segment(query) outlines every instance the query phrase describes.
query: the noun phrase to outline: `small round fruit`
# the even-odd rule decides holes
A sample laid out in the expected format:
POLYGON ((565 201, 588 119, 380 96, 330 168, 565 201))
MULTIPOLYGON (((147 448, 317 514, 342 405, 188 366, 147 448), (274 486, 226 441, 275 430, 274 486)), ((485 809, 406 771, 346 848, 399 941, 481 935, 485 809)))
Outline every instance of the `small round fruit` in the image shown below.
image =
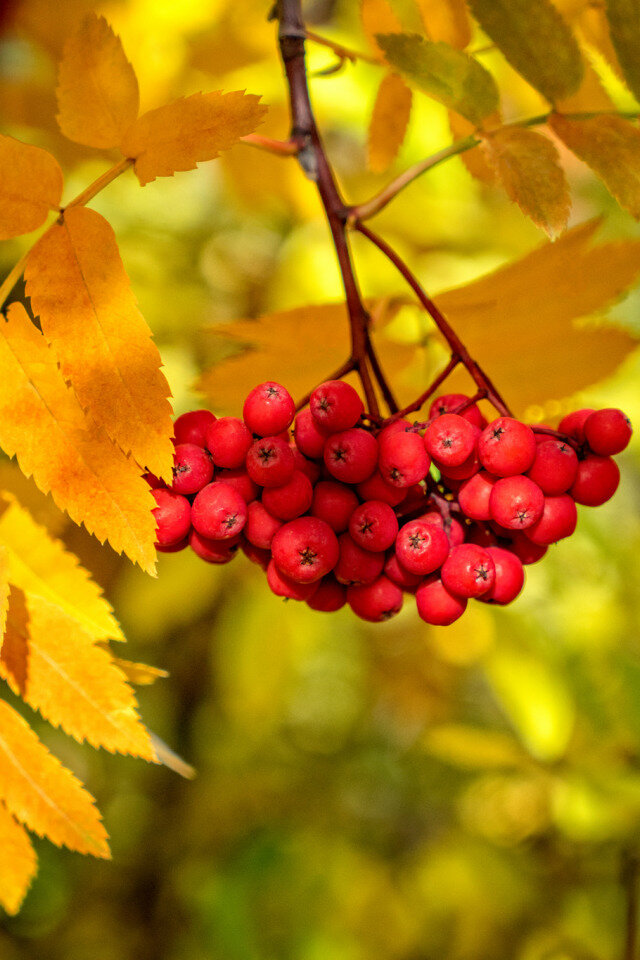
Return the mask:
POLYGON ((247 453, 245 462, 247 472, 253 481, 263 487, 278 487, 288 482, 293 474, 295 467, 295 458, 287 442, 279 437, 264 437, 254 442, 247 453))
POLYGON ((202 446, 190 442, 176 445, 174 453, 174 464, 172 470, 173 477, 172 490, 185 496, 195 494, 213 479, 214 467, 210 453, 202 446))
POLYGON ((195 444, 202 447, 206 445, 206 434, 207 430, 216 420, 214 414, 207 410, 201 409, 182 414, 174 423, 174 436, 177 444, 190 443, 195 444))
POLYGON ((400 611, 403 601, 402 590, 386 576, 382 575, 368 585, 352 585, 347 588, 347 601, 355 614, 360 618, 369 622, 379 622, 389 619, 394 616, 400 611))
MULTIPOLYGON (((458 408, 467 403, 470 399, 467 395, 459 394, 446 394, 438 397, 433 401, 429 409, 429 419, 448 413, 453 412, 457 413, 458 408)), ((482 415, 476 404, 471 404, 464 409, 459 415, 463 417, 473 425, 481 429, 485 426, 482 415)))
POLYGON ((353 489, 345 484, 329 480, 318 482, 314 488, 311 509, 312 515, 323 520, 338 534, 348 529, 351 516, 354 510, 358 507, 359 501, 353 489))
POLYGON ((157 488, 150 491, 156 502, 156 507, 152 509, 156 524, 156 542, 164 547, 174 545, 183 539, 189 532, 192 521, 192 508, 189 502, 184 496, 166 488, 157 488))
POLYGON ((358 428, 353 428, 332 434, 326 441, 324 451, 324 461, 329 473, 338 480, 348 483, 357 484, 369 478, 376 468, 378 457, 378 444, 375 438, 368 431, 358 428))
POLYGON ((490 423, 482 432, 478 440, 478 454, 483 467, 492 474, 502 477, 512 476, 524 473, 530 468, 535 458, 536 448, 535 436, 530 427, 511 417, 499 417, 490 423))
POLYGON ((543 512, 538 521, 532 526, 526 530, 526 536, 535 544, 546 546, 571 535, 575 530, 577 523, 577 510, 575 502, 570 494, 562 494, 555 497, 545 497, 543 512))
POLYGON ((590 414, 594 412, 592 408, 584 408, 579 410, 571 412, 562 419, 558 426, 558 432, 570 437, 581 444, 585 442, 584 427, 585 423, 590 414))
POLYGON ((274 560, 282 573, 299 583, 310 583, 319 580, 333 569, 338 561, 339 547, 337 538, 330 526, 321 519, 307 516, 298 518, 284 524, 276 533, 272 542, 272 552, 274 560))
POLYGON ((288 391, 280 384, 273 381, 267 381, 257 386, 248 394, 243 407, 243 418, 250 431, 260 437, 274 436, 288 429, 295 416, 295 405, 288 391))
POLYGON ((491 546, 486 548, 493 561, 495 568, 495 577, 493 585, 490 590, 479 598, 483 601, 504 605, 511 603, 519 594, 523 588, 525 576, 522 562, 512 551, 495 546, 491 546))
POLYGON ((203 537, 197 530, 192 529, 188 541, 191 548, 197 555, 206 562, 216 564, 224 564, 230 562, 237 552, 240 546, 240 536, 224 540, 214 540, 203 537))
POLYGON ((428 473, 431 462, 422 438, 418 433, 397 432, 380 441, 379 448, 378 469, 385 482, 392 486, 405 489, 423 480, 428 473))
POLYGON ((339 558, 333 572, 336 579, 344 585, 361 584, 370 583, 380 575, 383 569, 385 560, 384 552, 374 552, 363 548, 354 542, 350 534, 345 532, 339 538, 339 558))
POLYGON ((260 501, 253 501, 248 506, 247 519, 243 530, 245 538, 256 547, 266 550, 270 550, 273 538, 282 525, 282 521, 270 513, 260 501))
POLYGON ((364 410, 363 402, 355 389, 349 384, 340 380, 331 380, 320 385, 311 393, 309 403, 309 410, 318 428, 326 434, 334 433, 354 427, 364 410))
POLYGON ((297 414, 293 433, 296 444, 301 453, 306 457, 313 459, 322 459, 327 434, 321 431, 313 417, 309 409, 304 409, 297 414))
POLYGON ((232 469, 236 469, 244 466, 246 455, 253 441, 251 433, 243 421, 235 417, 223 417, 208 426, 206 433, 205 445, 211 454, 215 466, 232 469))
POLYGON ((545 498, 541 489, 534 482, 524 475, 500 478, 496 481, 491 492, 489 501, 491 518, 508 530, 522 530, 532 526, 540 519, 544 508, 545 498))
POLYGON ((539 486, 545 495, 558 495, 567 491, 575 481, 578 469, 578 458, 574 449, 567 443, 558 439, 548 438, 538 442, 535 458, 532 465, 527 472, 527 476, 539 486))
POLYGON ((262 496, 262 502, 270 513, 281 520, 288 521, 300 516, 308 511, 312 503, 313 495, 312 484, 306 475, 300 470, 294 470, 290 479, 284 484, 276 488, 265 489, 262 496))
POLYGON ((205 487, 196 495, 191 509, 193 526, 202 536, 216 540, 226 540, 235 537, 244 527, 247 516, 247 506, 243 498, 231 485, 219 481, 215 481, 205 487))
POLYGON ((446 471, 447 467, 454 466, 460 466, 473 452, 478 434, 478 429, 472 425, 470 421, 457 414, 445 413, 438 417, 427 427, 424 437, 425 447, 432 458, 446 471))
POLYGON ((424 575, 431 573, 440 567, 447 557, 449 550, 449 543, 443 528, 433 523, 418 519, 407 523, 400 528, 396 541, 395 549, 398 560, 405 569, 412 573, 424 575))
POLYGON ((443 585, 452 593, 458 596, 467 598, 478 597, 490 590, 495 578, 495 569, 493 561, 487 549, 474 544, 465 543, 451 549, 450 553, 442 567, 441 577, 443 585))
POLYGON ((614 408, 606 408, 595 411, 588 416, 584 423, 584 434, 586 442, 594 453, 603 456, 610 456, 621 452, 627 447, 632 435, 632 430, 630 420, 621 410, 614 408))
POLYGON ((590 454, 579 462, 576 479, 569 491, 571 495, 577 503, 590 506, 598 506, 608 501, 616 491, 620 480, 620 471, 615 461, 611 458, 590 454))
POLYGON ((416 592, 416 602, 418 614, 422 620, 432 625, 447 626, 451 624, 461 617, 465 610, 468 602, 466 598, 451 593, 436 574, 424 580, 416 592))
POLYGON ((307 600, 307 604, 312 610, 323 612, 334 612, 342 608, 347 601, 347 592, 345 586, 337 582, 331 573, 317 583, 317 588, 309 600, 307 600))
POLYGON ((375 552, 384 551, 394 543, 398 532, 398 521, 395 513, 391 506, 381 501, 366 501, 356 508, 352 514, 349 523, 349 532, 354 542, 363 548, 375 552))
POLYGON ((303 583, 295 581, 282 572, 278 567, 272 558, 266 567, 267 580, 269 587, 276 596, 301 601, 308 601, 313 595, 317 588, 317 582, 307 582, 303 583))

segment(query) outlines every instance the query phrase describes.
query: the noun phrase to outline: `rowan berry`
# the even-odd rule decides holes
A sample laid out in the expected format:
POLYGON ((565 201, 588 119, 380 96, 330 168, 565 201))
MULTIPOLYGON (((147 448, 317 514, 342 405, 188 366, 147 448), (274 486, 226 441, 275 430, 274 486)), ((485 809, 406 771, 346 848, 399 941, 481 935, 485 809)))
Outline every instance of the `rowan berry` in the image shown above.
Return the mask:
POLYGON ((387 436, 379 445, 378 469, 386 483, 395 487, 406 488, 418 483, 426 477, 431 463, 421 435, 414 433, 398 432, 387 436))
POLYGON ((327 438, 327 433, 322 431, 319 427, 308 408, 299 412, 296 418, 293 432, 297 447, 304 456, 313 459, 321 459, 323 455, 324 445, 327 438))
POLYGON ((234 469, 242 467, 247 453, 253 442, 253 438, 250 431, 242 421, 235 417, 223 417, 210 424, 206 431, 205 444, 211 454, 214 464, 219 467, 234 469))
POLYGON ((332 574, 328 574, 317 583, 317 589, 306 603, 311 609, 322 612, 334 612, 342 608, 345 604, 347 600, 347 592, 345 586, 337 582, 332 574))
POLYGON ((514 553, 509 550, 496 546, 490 546, 486 548, 493 561, 495 569, 495 577, 493 585, 488 592, 478 598, 482 601, 505 605, 511 603, 520 593, 523 587, 525 576, 522 562, 514 553))
POLYGON ((266 570, 268 585, 274 594, 283 598, 301 601, 308 601, 313 595, 317 588, 317 582, 301 582, 293 580, 280 570, 273 559, 268 564, 266 570))
POLYGON ((618 488, 620 477, 620 472, 616 463, 612 458, 589 454, 579 462, 576 479, 571 487, 569 492, 576 502, 583 505, 594 506, 601 505, 610 499, 618 488))
POLYGON ((216 471, 216 480, 227 483, 235 489, 243 498, 247 504, 258 498, 260 493, 260 488, 249 476, 245 467, 230 469, 222 468, 216 471))
POLYGON ((574 499, 568 493, 552 497, 545 497, 542 515, 536 523, 526 530, 526 535, 534 544, 547 545, 569 536, 574 532, 577 522, 577 511, 574 499))
POLYGON ((584 425, 590 414, 594 412, 592 408, 585 408, 571 412, 562 419, 558 426, 558 431, 563 434, 567 435, 581 444, 585 442, 584 429, 584 425))
POLYGON ((536 454, 532 465, 527 472, 527 476, 539 486, 545 495, 558 495, 567 491, 572 485, 576 478, 578 467, 578 458, 574 449, 567 443, 557 439, 547 438, 537 444, 536 454))
POLYGON ((293 474, 286 483, 276 488, 265 489, 262 496, 262 502, 269 512, 281 520, 288 521, 300 516, 308 511, 312 503, 313 495, 312 483, 302 471, 294 470, 293 474))
POLYGON ((272 542, 272 555, 279 569, 287 576, 299 583, 308 583, 317 581, 334 568, 338 560, 339 548, 337 537, 329 525, 319 518, 306 516, 298 518, 284 524, 276 533, 272 542))
POLYGON ((359 505, 358 498, 352 488, 337 481, 328 480, 318 482, 313 491, 313 497, 311 507, 311 514, 323 520, 337 533, 341 533, 347 530, 352 513, 359 505))
POLYGON ((196 530, 192 528, 188 541, 191 548, 200 558, 207 562, 217 564, 224 564, 230 562, 237 552, 240 546, 240 536, 233 537, 232 539, 220 540, 211 539, 203 536, 196 530))
POLYGON ((439 468, 443 478, 447 485, 452 490, 456 488, 456 481, 462 481, 471 477, 482 468, 477 448, 476 446, 469 457, 460 465, 443 467, 439 468))
POLYGON ((377 437, 378 443, 381 444, 389 437, 399 433, 414 432, 413 425, 409 420, 403 419, 397 419, 387 424, 378 432, 377 437))
POLYGON ((423 581, 416 591, 416 603, 418 614, 422 620, 432 625, 445 626, 450 625, 462 616, 467 606, 467 599, 452 593, 446 588, 439 577, 435 574, 423 581))
POLYGON ((327 434, 339 432, 354 427, 364 410, 363 402, 355 389, 349 384, 341 380, 331 380, 320 385, 310 394, 309 409, 314 420, 319 429, 327 434))
POLYGON ((210 425, 216 421, 216 417, 208 410, 201 409, 182 414, 174 421, 174 437, 177 444, 191 443, 202 447, 206 445, 206 433, 210 425))
MULTIPOLYGON (((429 419, 448 413, 457 412, 457 408, 468 402, 470 399, 467 395, 459 394, 446 394, 438 397, 433 401, 429 409, 429 419)), ((459 415, 470 422, 473 425, 481 429, 485 426, 484 418, 475 403, 466 407, 459 415)))
POLYGON ((385 560, 384 552, 374 552, 363 548, 356 543, 347 531, 339 536, 339 558, 333 572, 336 579, 341 583, 345 585, 370 583, 380 575, 383 569, 385 560))
POLYGON ((275 533, 282 527, 283 521, 275 516, 259 501, 254 501, 248 504, 247 513, 247 519, 243 531, 246 540, 255 546, 265 550, 269 550, 275 533))
POLYGON ((394 616, 400 611, 403 601, 402 590, 386 576, 382 575, 368 585, 352 585, 347 588, 347 601, 353 612, 360 618, 369 622, 379 622, 389 619, 394 616))
POLYGON ((243 408, 243 418, 250 431, 260 437, 272 437, 287 429, 293 421, 295 414, 295 405, 288 391, 281 384, 268 380, 252 389, 245 400, 243 408))
POLYGON ((412 573, 425 575, 438 569, 446 559, 449 552, 449 542, 443 529, 435 524, 418 519, 409 522, 400 528, 396 541, 395 550, 399 563, 407 570, 412 573))
POLYGON ((457 414, 445 413, 433 420, 427 428, 424 437, 425 447, 434 461, 446 471, 448 467, 459 466, 470 457, 473 452, 479 432, 478 428, 473 426, 470 421, 457 414))
POLYGON ((372 500, 364 503, 357 507, 352 514, 349 523, 349 532, 354 542, 365 549, 376 552, 384 551, 394 543, 398 532, 398 521, 395 513, 391 506, 381 501, 372 500))
POLYGON ((271 551, 257 547, 243 538, 241 538, 241 549, 245 556, 253 563, 260 566, 265 572, 272 558, 271 551))
POLYGON ((195 494, 213 480, 214 466, 210 454, 204 447, 191 443, 183 443, 176 445, 174 453, 174 464, 172 469, 173 477, 172 490, 183 495, 195 494))
POLYGON ((185 536, 179 541, 167 545, 163 545, 157 542, 154 544, 157 551, 163 553, 172 553, 179 552, 189 546, 189 537, 185 536))
POLYGON ((483 469, 463 482, 458 491, 458 502, 465 515, 471 519, 487 521, 491 518, 489 503, 492 490, 498 478, 483 469))
POLYGON ((352 428, 331 435, 326 441, 324 451, 324 462, 330 474, 337 479, 344 482, 355 484, 362 482, 371 476, 377 466, 378 454, 378 444, 375 438, 368 432, 359 428, 352 428))
POLYGON ((364 500, 380 500, 388 504, 393 507, 397 506, 405 500, 408 490, 404 488, 395 487, 387 483, 379 472, 375 471, 368 479, 357 485, 356 489, 359 496, 364 500))
POLYGON ((165 547, 178 543, 187 535, 190 529, 192 508, 188 500, 180 494, 166 488, 155 488, 151 492, 157 504, 152 510, 156 524, 156 541, 160 546, 165 547))
POLYGON ((489 501, 491 518, 508 530, 522 530, 530 527, 538 521, 542 515, 545 499, 543 492, 534 482, 527 477, 522 475, 503 477, 496 481, 491 492, 489 501))
POLYGON ((538 562, 546 553, 548 548, 548 544, 538 544, 533 542, 528 535, 530 532, 530 529, 525 532, 512 531, 509 548, 520 560, 525 565, 529 565, 538 562))
POLYGON ((240 533, 245 524, 247 516, 247 506, 241 495, 229 484, 217 480, 202 489, 195 497, 192 507, 192 522, 194 527, 201 535, 210 539, 219 540, 230 539, 240 533))
POLYGON ((495 569, 493 561, 487 549, 474 544, 466 543, 451 549, 449 555, 443 564, 441 575, 442 582, 449 592, 466 598, 478 597, 490 590, 495 578, 495 569))
POLYGON ((393 552, 388 557, 384 565, 383 571, 386 576, 402 589, 408 592, 414 592, 423 581, 424 577, 422 574, 414 574, 404 568, 400 563, 395 552, 393 552))
POLYGON ((466 535, 466 529, 460 522, 450 515, 445 517, 437 510, 429 510, 418 518, 422 521, 433 524, 443 530, 448 540, 450 547, 456 545, 465 541, 466 535))
POLYGON ((630 419, 620 410, 615 408, 606 408, 595 411, 588 416, 584 423, 584 435, 587 443, 593 453, 603 456, 609 456, 622 452, 627 446, 632 434, 630 419))
POLYGON ((263 487, 278 487, 286 483, 292 476, 295 466, 295 460, 288 443, 277 437, 265 437, 255 441, 249 449, 245 461, 247 472, 254 482, 263 487))
POLYGON ((294 457, 294 466, 295 470, 301 471, 309 480, 313 486, 317 483, 321 475, 321 467, 319 463, 304 456, 293 442, 289 444, 294 457))
POLYGON ((483 467, 494 475, 505 477, 525 473, 532 465, 536 451, 536 443, 534 434, 530 427, 511 417, 500 417, 491 422, 482 432, 478 440, 478 454, 483 467))

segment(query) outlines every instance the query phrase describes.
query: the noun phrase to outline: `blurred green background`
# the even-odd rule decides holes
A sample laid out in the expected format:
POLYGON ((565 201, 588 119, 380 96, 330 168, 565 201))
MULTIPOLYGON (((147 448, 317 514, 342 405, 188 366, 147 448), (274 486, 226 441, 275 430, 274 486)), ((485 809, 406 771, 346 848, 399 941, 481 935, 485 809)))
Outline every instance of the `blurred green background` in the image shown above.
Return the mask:
MULTIPOLYGON (((427 628, 410 604, 390 623, 368 627, 345 610, 328 616, 270 595, 261 572, 241 556, 227 567, 210 567, 188 553, 160 556, 158 580, 151 580, 44 506, 42 516, 102 583, 130 642, 125 655, 168 669, 171 676, 138 693, 144 721, 198 769, 197 780, 185 782, 164 768, 92 751, 40 723, 37 731, 96 796, 112 840, 113 863, 95 862, 39 842, 40 872, 18 918, 0 920, 1 960, 529 960, 610 960, 624 955, 626 897, 640 849, 640 511, 640 442, 621 456, 622 484, 614 500, 596 511, 581 507, 578 534, 552 548, 542 563, 528 568, 525 593, 507 610, 472 603, 463 619, 447 629, 427 628)), ((92 205, 111 220, 135 292, 162 351, 178 414, 202 404, 192 385, 220 353, 211 327, 237 318, 341 297, 339 276, 316 194, 294 163, 239 145, 219 160, 141 189, 132 174, 113 183, 92 205)), ((201 89, 248 89, 271 105, 263 134, 287 137, 287 101, 267 4, 253 0, 125 0, 97 5, 81 0, 16 0, 3 6, 0 46, 0 117, 3 131, 51 150, 66 168, 66 202, 114 160, 66 141, 55 128, 55 66, 65 40, 88 8, 105 14, 121 37, 140 79, 143 109, 201 89)), ((456 158, 416 182, 376 220, 377 229, 398 246, 432 292, 465 282, 534 248, 544 238, 498 190, 479 185, 456 158)), ((380 70, 361 62, 311 85, 321 129, 349 200, 365 199, 387 179, 366 172, 366 132, 380 70)), ((568 162, 574 190, 573 224, 603 213, 600 238, 639 237, 640 230, 581 164, 568 162)), ((411 131, 392 173, 451 142, 445 110, 417 96, 411 131)), ((362 51, 367 49, 354 0, 316 1, 306 8, 314 29, 362 51)), ((613 379, 573 399, 575 405, 621 406, 640 424, 637 353, 613 379)), ((490 51, 485 58, 509 92, 504 111, 512 118, 541 112, 538 97, 490 51)), ((398 293, 399 281, 370 250, 354 244, 364 294, 398 293)), ((640 332, 637 292, 611 311, 616 323, 640 332)), ((3 244, 0 267, 6 274, 30 238, 3 244)), ((312 72, 334 63, 329 49, 312 48, 312 72)), ((417 26, 417 13, 410 2, 395 4, 408 27, 417 26)), ((610 90, 620 108, 629 108, 628 96, 611 76, 610 90)))

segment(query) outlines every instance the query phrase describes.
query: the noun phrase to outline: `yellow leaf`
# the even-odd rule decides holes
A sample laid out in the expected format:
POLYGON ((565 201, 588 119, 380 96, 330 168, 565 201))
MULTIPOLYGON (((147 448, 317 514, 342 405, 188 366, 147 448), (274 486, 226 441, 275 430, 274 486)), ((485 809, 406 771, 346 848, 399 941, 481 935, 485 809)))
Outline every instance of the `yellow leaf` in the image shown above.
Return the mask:
POLYGON ((618 116, 603 116, 582 120, 571 120, 556 113, 549 120, 550 126, 561 140, 600 177, 616 200, 636 219, 640 219, 640 131, 630 122, 618 116))
POLYGON ((588 61, 585 61, 583 79, 578 89, 572 94, 556 101, 556 109, 562 113, 572 113, 604 111, 615 111, 615 106, 605 90, 597 73, 588 61))
POLYGON ((150 760, 156 759, 148 735, 138 716, 136 700, 121 671, 115 666, 109 653, 94 642, 93 638, 61 609, 35 595, 26 596, 19 588, 11 586, 6 628, 0 660, 0 673, 14 692, 52 724, 61 728, 80 742, 87 741, 93 746, 150 760))
POLYGON ((382 173, 388 168, 395 158, 403 142, 410 116, 412 97, 411 91, 400 77, 395 74, 389 73, 384 76, 379 86, 369 130, 368 143, 368 165, 373 172, 382 173))
POLYGON ((81 405, 126 453, 130 452, 139 464, 159 476, 170 477, 173 458, 171 407, 168 400, 169 388, 161 369, 161 358, 149 328, 139 310, 120 257, 114 233, 107 221, 94 211, 80 206, 66 211, 63 222, 53 225, 33 247, 25 269, 26 289, 34 311, 39 316, 43 332, 55 351, 63 375, 73 388, 81 405))
POLYGON ((108 540, 117 552, 123 552, 149 572, 153 572, 155 557, 155 522, 151 512, 155 503, 134 462, 125 456, 98 425, 84 414, 74 393, 65 383, 53 352, 42 335, 29 320, 22 305, 16 302, 9 307, 9 321, 0 325, 0 445, 10 457, 16 455, 24 474, 33 477, 40 489, 51 494, 57 505, 68 513, 76 523, 82 523, 102 542, 108 540))
MULTIPOLYGON (((301 398, 342 364, 350 354, 349 320, 345 304, 341 302, 307 306, 274 313, 257 320, 240 320, 215 329, 215 335, 230 338, 246 348, 244 352, 225 359, 201 376, 197 386, 216 407, 237 414, 249 390, 258 383, 271 379, 283 383, 294 397, 301 398), (305 350, 300 349, 301 340, 305 350)), ((376 339, 382 365, 391 378, 409 364, 415 355, 416 349, 386 340, 376 339)), ((387 298, 368 302, 375 330, 383 325, 389 311, 394 308, 387 298)), ((354 375, 347 378, 359 389, 354 375)))
POLYGON ((0 545, 7 556, 9 581, 30 595, 36 595, 60 608, 82 628, 97 640, 110 638, 125 640, 121 630, 100 588, 81 565, 75 555, 66 551, 62 543, 54 539, 34 521, 30 514, 7 493, 0 491, 0 545))
POLYGON ((2 650, 3 636, 5 628, 8 606, 10 585, 9 578, 10 567, 8 551, 0 544, 0 654, 2 650))
MULTIPOLYGON (((501 268, 463 287, 440 294, 435 299, 472 354, 482 365, 517 414, 522 415, 529 405, 562 399, 612 374, 636 344, 626 332, 614 327, 575 326, 573 320, 600 311, 619 298, 637 280, 640 273, 640 241, 632 240, 590 245, 598 222, 591 222, 572 229, 552 244, 547 243, 518 261, 501 268)), ((452 378, 452 385, 468 387, 468 381, 452 378)))
POLYGON ((37 229, 45 221, 50 210, 58 210, 63 186, 63 174, 55 158, 44 149, 26 144, 9 136, 0 135, 0 241, 37 229))
POLYGON ((637 0, 607 0, 604 8, 609 24, 611 41, 616 52, 618 61, 626 81, 636 100, 640 100, 640 66, 638 54, 640 47, 640 19, 637 0))
POLYGON ((517 203, 525 214, 552 237, 557 236, 566 227, 571 205, 569 188, 555 147, 549 139, 529 129, 517 127, 504 127, 486 135, 483 142, 487 157, 511 200, 517 203))
POLYGON ((4 804, 0 802, 0 849, 2 853, 0 860, 0 904, 8 914, 15 915, 19 910, 23 900, 37 870, 37 858, 29 837, 25 830, 7 810, 4 804))
MULTIPOLYGON (((460 158, 469 171, 471 175, 483 183, 491 185, 495 184, 496 178, 494 170, 488 163, 480 144, 460 154, 460 158)), ((477 135, 477 127, 459 114, 454 111, 448 111, 450 129, 454 140, 462 139, 472 135, 477 135)))
POLYGON ((217 91, 208 94, 197 93, 144 114, 130 127, 120 147, 126 156, 135 159, 135 171, 142 186, 160 176, 173 176, 175 172, 195 169, 197 163, 213 159, 239 141, 241 137, 253 132, 262 121, 268 107, 259 103, 260 97, 240 91, 225 93, 217 91))
POLYGON ((0 798, 14 817, 38 835, 48 837, 54 844, 102 858, 110 858, 107 835, 93 799, 71 772, 67 769, 49 752, 26 722, 4 701, 0 699, 0 798))
MULTIPOLYGON (((157 679, 169 677, 168 671, 142 663, 135 662, 118 657, 112 656, 112 662, 126 677, 128 681, 134 684, 142 686, 152 685, 157 679)), ((102 647, 110 652, 109 644, 104 643, 100 643, 97 645, 102 647)))
POLYGON ((61 131, 71 140, 89 146, 106 149, 118 146, 125 132, 138 116, 139 96, 136 74, 124 53, 120 39, 114 33, 105 19, 92 12, 85 17, 77 33, 66 42, 60 67, 57 94, 59 112, 57 118, 61 131))
POLYGON ((68 517, 58 509, 50 496, 43 493, 38 488, 32 478, 26 477, 15 461, 3 459, 0 463, 0 500, 4 497, 5 492, 11 494, 28 512, 35 521, 46 529, 51 536, 59 536, 69 523, 68 517))
POLYGON ((380 33, 385 34, 400 33, 402 29, 402 24, 389 4, 388 0, 361 0, 360 8, 363 30, 372 49, 380 58, 384 60, 384 54, 377 42, 376 35, 380 33))
POLYGON ((467 9, 464 0, 416 0, 427 36, 432 40, 445 42, 458 49, 463 49, 470 43, 472 31, 467 9))
POLYGON ((491 38, 514 68, 551 103, 576 91, 581 83, 583 68, 582 58, 574 35, 550 0, 470 0, 470 9, 485 33, 491 38))

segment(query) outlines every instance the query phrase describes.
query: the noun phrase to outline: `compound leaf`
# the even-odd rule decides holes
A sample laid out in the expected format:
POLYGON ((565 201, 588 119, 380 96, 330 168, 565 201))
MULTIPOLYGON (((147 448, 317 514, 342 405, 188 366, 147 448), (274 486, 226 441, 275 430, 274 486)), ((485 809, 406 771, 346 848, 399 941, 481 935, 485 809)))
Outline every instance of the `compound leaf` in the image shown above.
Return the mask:
POLYGON ((17 822, 0 801, 0 847, 2 854, 0 861, 0 904, 9 915, 16 915, 37 870, 37 858, 30 839, 23 826, 17 822))
POLYGON ((9 136, 0 135, 0 241, 35 230, 45 221, 50 211, 58 209, 63 189, 63 176, 61 168, 55 158, 45 150, 22 142, 9 136))
POLYGON ((404 140, 411 112, 412 92, 400 77, 395 74, 389 73, 384 76, 379 87, 369 128, 368 145, 368 161, 370 169, 377 173, 384 172, 394 160, 404 140))

